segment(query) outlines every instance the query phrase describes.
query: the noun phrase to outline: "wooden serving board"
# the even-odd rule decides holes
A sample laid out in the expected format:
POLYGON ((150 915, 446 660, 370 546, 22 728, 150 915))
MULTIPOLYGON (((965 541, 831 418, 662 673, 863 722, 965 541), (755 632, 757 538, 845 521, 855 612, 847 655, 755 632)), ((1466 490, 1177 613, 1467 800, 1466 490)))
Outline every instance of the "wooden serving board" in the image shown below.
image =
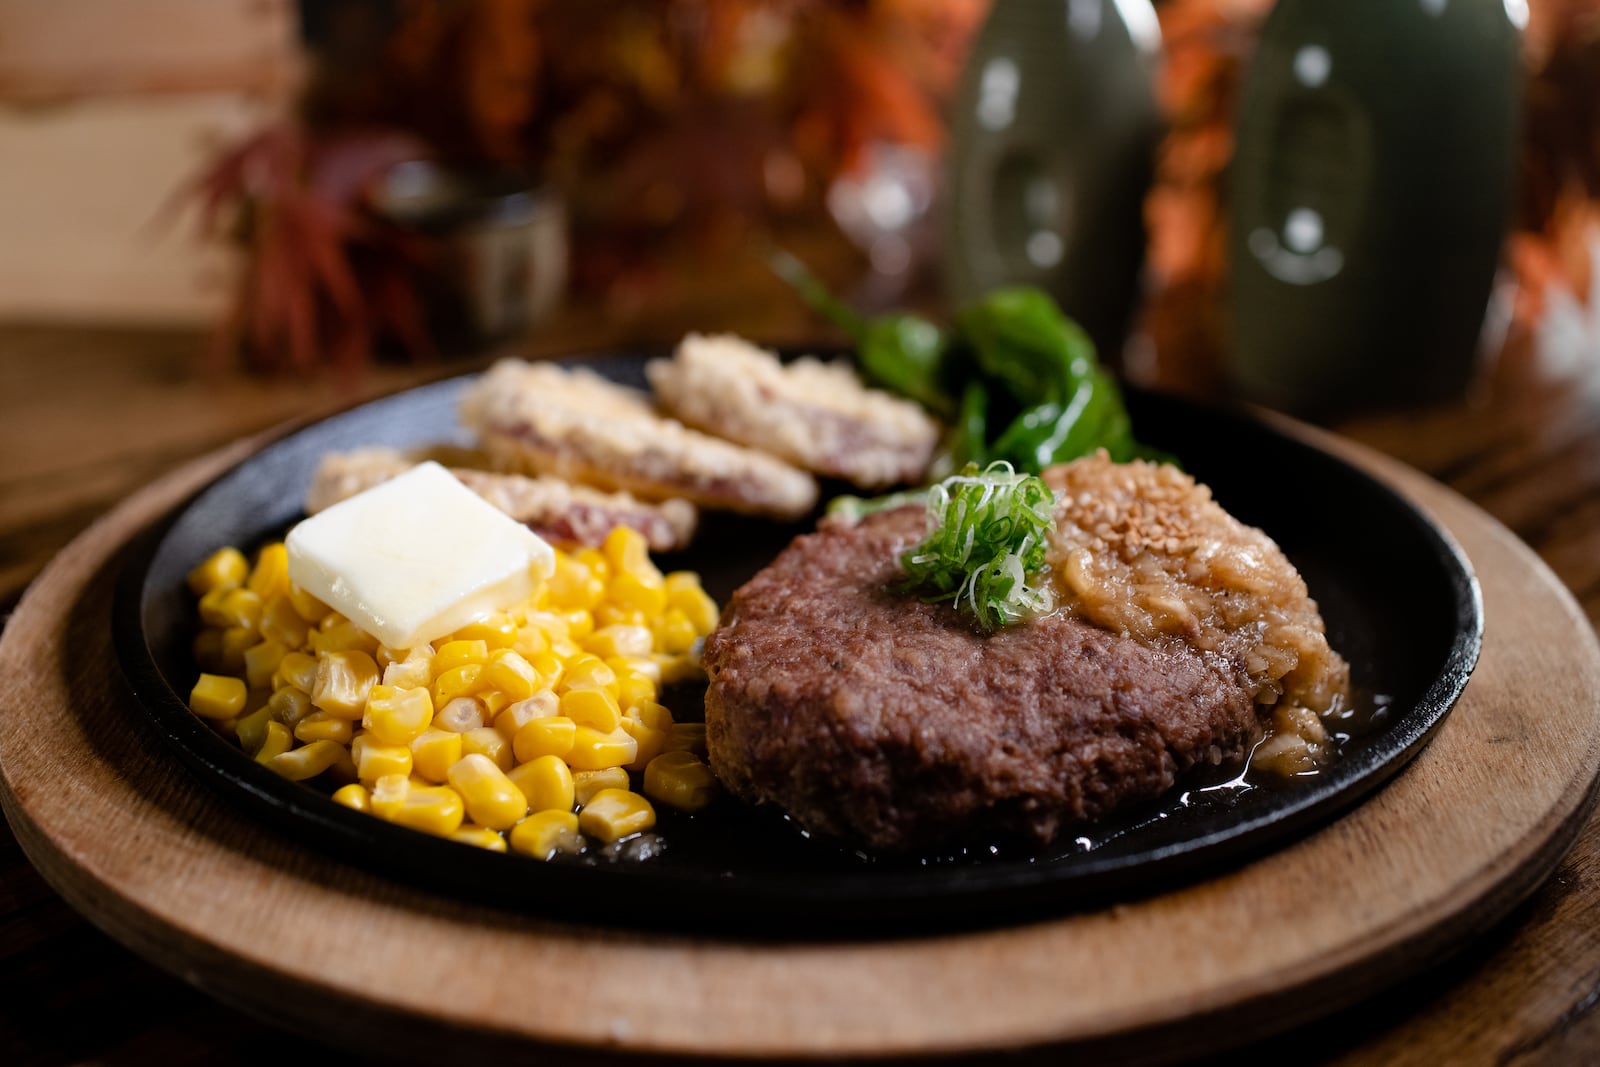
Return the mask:
POLYGON ((407 1059, 461 1059, 473 1048, 524 1057, 553 1049, 753 1057, 881 1056, 1066 1046, 1110 1057, 1172 1059, 1255 1039, 1356 1001, 1439 958, 1491 925, 1548 876, 1589 813, 1600 763, 1600 643, 1566 591, 1527 547, 1471 504, 1409 469, 1349 443, 1290 427, 1375 473, 1420 504, 1455 534, 1479 572, 1488 619, 1481 661, 1458 706, 1414 763, 1378 794, 1315 835, 1214 880, 1153 898, 1021 926, 896 941, 739 942, 582 927, 463 904, 368 875, 260 826, 195 780, 165 748, 123 687, 110 641, 109 604, 122 550, 142 528, 262 442, 244 442, 181 469, 127 501, 63 551, 22 600, 0 643, 6 705, 0 720, 0 802, 28 858, 78 910, 128 946, 218 997, 327 1041, 407 1059))

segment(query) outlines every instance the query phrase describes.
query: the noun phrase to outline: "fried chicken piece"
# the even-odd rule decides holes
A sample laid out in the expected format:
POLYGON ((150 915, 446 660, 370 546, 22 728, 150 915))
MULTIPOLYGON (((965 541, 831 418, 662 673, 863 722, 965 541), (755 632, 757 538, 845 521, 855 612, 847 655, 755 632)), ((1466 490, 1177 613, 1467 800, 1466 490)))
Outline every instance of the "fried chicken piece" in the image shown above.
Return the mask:
POLYGON ((544 474, 631 493, 650 501, 680 496, 702 506, 785 519, 801 518, 817 505, 818 485, 812 476, 771 455, 699 433, 654 412, 645 394, 609 381, 590 371, 504 359, 492 367, 462 398, 461 419, 498 466, 532 474, 544 474))
POLYGON ((673 358, 650 361, 645 371, 660 403, 685 424, 770 453, 815 473, 847 480, 869 491, 922 480, 940 436, 940 428, 918 405, 866 387, 851 368, 841 362, 824 362, 808 356, 783 365, 774 354, 732 335, 707 336, 691 333, 680 343, 673 358))

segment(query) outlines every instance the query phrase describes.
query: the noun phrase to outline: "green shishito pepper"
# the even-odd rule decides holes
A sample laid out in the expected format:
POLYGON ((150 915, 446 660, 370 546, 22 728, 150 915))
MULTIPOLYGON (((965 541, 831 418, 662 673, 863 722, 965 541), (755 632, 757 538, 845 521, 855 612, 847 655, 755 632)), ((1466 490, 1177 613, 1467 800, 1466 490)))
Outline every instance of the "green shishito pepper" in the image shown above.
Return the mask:
POLYGON ((1048 295, 1032 287, 997 290, 959 313, 955 324, 981 375, 994 387, 1002 388, 1021 410, 990 442, 985 460, 1006 460, 1020 470, 1037 472, 1048 466, 1105 448, 1114 460, 1132 459, 1137 449, 1123 402, 1114 381, 1097 363, 1093 343, 1078 325, 1066 317, 1048 295))
POLYGON ((1021 287, 998 290, 958 312, 952 329, 945 329, 920 316, 901 313, 866 319, 842 303, 795 258, 779 251, 773 255, 773 269, 796 289, 808 304, 855 340, 861 372, 870 383, 914 401, 951 425, 937 470, 949 471, 1001 460, 1028 474, 1103 448, 1118 462, 1137 457, 1171 459, 1139 446, 1134 436, 1117 383, 1100 367, 1090 338, 1041 290, 1021 287))
POLYGON ((870 383, 914 401, 940 418, 947 418, 955 411, 948 385, 951 368, 950 337, 937 324, 914 314, 898 313, 867 319, 836 298, 798 259, 780 249, 770 254, 771 268, 795 289, 812 309, 827 319, 856 341, 860 370, 870 383))

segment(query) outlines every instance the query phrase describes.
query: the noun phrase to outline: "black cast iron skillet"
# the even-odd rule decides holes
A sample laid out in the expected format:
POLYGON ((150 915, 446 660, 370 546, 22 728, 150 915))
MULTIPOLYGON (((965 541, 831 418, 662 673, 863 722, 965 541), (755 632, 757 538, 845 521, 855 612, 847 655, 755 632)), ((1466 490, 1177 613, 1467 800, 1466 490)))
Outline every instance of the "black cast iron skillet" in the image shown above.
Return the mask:
MULTIPOLYGON (((196 672, 189 650, 197 617, 184 577, 193 565, 223 544, 249 549, 280 536, 298 517, 311 473, 323 452, 367 445, 404 446, 461 439, 454 407, 468 379, 459 377, 372 402, 293 433, 222 475, 151 532, 124 575, 115 610, 116 647, 137 701, 193 774, 288 836, 405 883, 560 919, 762 935, 880 933, 995 924, 1148 894, 1225 868, 1310 832, 1377 789, 1416 755, 1461 693, 1479 653, 1483 621, 1477 582, 1453 540, 1403 498, 1361 471, 1248 415, 1130 389, 1127 400, 1140 439, 1176 454, 1234 515, 1274 536, 1304 575, 1327 620, 1332 644, 1351 661, 1360 714, 1347 732, 1338 761, 1317 775, 1277 782, 1232 770, 1186 784, 1156 804, 1040 848, 1005 842, 969 842, 936 854, 901 857, 867 855, 804 837, 778 813, 723 801, 694 817, 663 811, 657 836, 602 854, 543 862, 431 838, 340 807, 314 788, 280 779, 205 726, 185 706, 196 672)), ((719 603, 806 527, 709 516, 692 550, 660 561, 664 569, 695 568, 719 603)), ((644 354, 569 359, 629 385, 643 386, 644 354)), ((700 716, 698 693, 689 690, 670 699, 680 719, 700 716)))

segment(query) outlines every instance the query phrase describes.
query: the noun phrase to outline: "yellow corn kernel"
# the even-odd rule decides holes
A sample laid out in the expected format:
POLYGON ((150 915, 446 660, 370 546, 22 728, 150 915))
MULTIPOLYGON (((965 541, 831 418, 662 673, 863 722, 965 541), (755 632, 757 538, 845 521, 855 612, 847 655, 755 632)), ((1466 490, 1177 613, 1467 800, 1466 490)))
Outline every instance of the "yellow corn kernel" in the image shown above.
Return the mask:
POLYGON ((284 543, 278 542, 265 546, 261 551, 246 583, 249 588, 264 600, 272 596, 287 595, 289 587, 287 551, 284 543))
POLYGON ((569 811, 546 810, 531 814, 513 827, 509 835, 510 848, 519 853, 543 860, 549 860, 559 853, 577 853, 582 851, 583 841, 580 833, 578 816, 569 811))
POLYGON ((566 660, 552 651, 548 649, 536 654, 530 659, 530 663, 538 673, 542 680, 545 687, 553 689, 561 680, 566 671, 566 660))
POLYGON ((659 620, 655 629, 654 636, 660 651, 673 654, 688 652, 700 636, 695 627, 681 610, 675 607, 669 607, 659 620))
POLYGON ((275 690, 286 687, 297 688, 309 694, 314 689, 318 663, 315 656, 299 651, 289 651, 281 660, 272 677, 272 686, 275 690))
POLYGON ((437 710, 432 724, 442 729, 462 734, 485 725, 485 707, 475 697, 456 697, 437 710))
POLYGON ((639 704, 627 710, 626 717, 638 721, 650 729, 664 733, 670 732, 674 724, 672 713, 665 706, 655 702, 639 704))
POLYGON ((669 685, 700 680, 704 680, 704 672, 698 660, 692 654, 656 654, 651 657, 661 665, 661 685, 669 685))
POLYGON ((331 798, 335 802, 353 810, 366 813, 371 812, 371 797, 367 788, 359 783, 353 783, 335 790, 331 798))
POLYGON ((465 824, 450 835, 452 841, 501 853, 507 852, 507 844, 505 838, 501 833, 486 827, 465 824))
POLYGON ((619 767, 614 767, 601 770, 578 772, 572 775, 574 786, 574 800, 580 807, 587 804, 594 795, 604 789, 628 789, 630 782, 627 771, 619 767))
POLYGON ((496 649, 511 647, 517 636, 517 627, 511 616, 505 613, 494 613, 466 625, 451 635, 451 640, 482 641, 491 652, 496 649))
POLYGON ((295 610, 307 623, 316 624, 329 614, 330 608, 313 595, 301 589, 291 582, 289 587, 288 596, 291 604, 295 610))
POLYGON ((717 627, 720 613, 716 603, 701 587, 696 576, 688 572, 678 572, 667 577, 666 588, 670 608, 680 612, 693 627, 699 637, 707 635, 717 627))
POLYGON ((289 728, 276 721, 268 721, 264 729, 261 744, 253 754, 257 762, 270 765, 271 760, 293 748, 294 740, 289 728))
POLYGON ((665 752, 689 752, 703 758, 707 755, 706 734, 705 723, 673 723, 669 729, 665 752))
POLYGON ((413 759, 412 772, 437 785, 447 780, 449 768, 463 756, 462 734, 432 728, 428 728, 411 741, 409 746, 413 759))
POLYGON ((218 550, 188 573, 187 582, 192 592, 197 596, 203 596, 218 589, 236 588, 245 582, 249 569, 248 562, 242 553, 236 548, 226 547, 218 550))
POLYGON ((608 580, 612 572, 611 565, 602 548, 584 547, 571 554, 573 558, 584 565, 597 577, 603 581, 608 580))
POLYGON ((384 667, 383 683, 399 688, 409 688, 426 687, 432 683, 434 676, 432 668, 433 650, 431 645, 424 644, 408 650, 403 657, 390 663, 384 667))
POLYGON ((546 716, 532 719, 519 729, 513 737, 513 750, 517 762, 526 763, 546 755, 564 758, 572 751, 576 735, 576 726, 570 719, 560 716, 546 716))
POLYGON ((286 596, 272 596, 264 601, 258 630, 263 638, 279 642, 291 650, 305 644, 309 631, 308 624, 298 616, 286 596))
POLYGON ((580 811, 578 821, 582 832, 604 843, 610 843, 650 829, 655 825, 656 817, 654 809, 645 797, 624 789, 609 788, 598 791, 580 811))
POLYGON ((595 625, 600 627, 618 625, 649 627, 652 618, 641 610, 612 603, 608 601, 599 606, 594 613, 595 625))
POLYGON ((355 723, 351 720, 320 711, 303 717, 293 728, 295 738, 304 743, 325 740, 345 745, 351 744, 354 734, 355 723))
POLYGON ((482 727, 462 733, 463 758, 471 754, 482 755, 489 759, 503 771, 509 770, 514 764, 513 744, 492 727, 482 727))
POLYGON ((204 718, 221 720, 232 719, 243 712, 247 697, 247 686, 242 678, 202 673, 191 692, 189 706, 194 713, 204 718))
POLYGON ((505 694, 511 702, 525 699, 532 695, 542 684, 538 672, 528 660, 512 649, 506 648, 493 651, 484 674, 486 684, 505 694))
POLYGON ((488 756, 474 753, 463 756, 448 772, 449 784, 462 796, 467 812, 476 824, 498 830, 509 829, 528 813, 528 803, 523 794, 488 756))
POLYGON ((620 721, 620 728, 636 741, 636 752, 634 758, 626 765, 629 770, 642 771, 646 769, 647 765, 664 751, 669 736, 667 732, 651 728, 637 718, 627 717, 620 721))
POLYGON ((661 666, 656 662, 653 652, 637 656, 610 657, 606 662, 620 678, 624 673, 635 673, 643 675, 659 687, 661 666))
POLYGON ((558 810, 571 811, 575 801, 574 776, 564 761, 559 756, 545 755, 516 767, 507 775, 526 799, 530 811, 558 810))
POLYGON ((607 604, 623 610, 640 612, 647 619, 661 615, 667 607, 667 594, 658 573, 653 580, 633 570, 614 575, 608 584, 606 599, 607 604))
POLYGON ((610 568, 611 577, 621 573, 652 574, 659 581, 661 577, 649 557, 648 542, 640 532, 630 527, 620 526, 613 528, 607 535, 602 545, 602 552, 610 568))
POLYGON ((373 814, 391 821, 399 811, 413 787, 409 778, 401 775, 391 775, 379 778, 369 788, 369 806, 373 814))
POLYGON ((684 570, 670 572, 664 575, 664 585, 669 595, 669 600, 676 604, 677 598, 693 590, 702 590, 702 585, 700 577, 696 572, 684 570))
POLYGON ((655 702, 658 695, 658 689, 655 682, 642 673, 633 671, 619 671, 617 675, 617 697, 619 706, 626 710, 642 704, 655 702))
POLYGON ((250 688, 263 689, 269 688, 272 678, 288 649, 280 642, 272 640, 265 640, 245 650, 243 656, 246 677, 250 688))
POLYGON ((272 718, 268 707, 264 706, 242 717, 236 722, 235 733, 242 748, 249 754, 253 756, 258 752, 265 737, 267 724, 272 718))
POLYGON ((223 671, 222 631, 208 627, 201 630, 196 636, 191 647, 194 660, 203 671, 223 671))
POLYGON ((608 625, 596 630, 580 642, 582 648, 606 660, 619 657, 646 656, 653 650, 654 638, 650 630, 642 626, 608 625))
POLYGON ((602 659, 590 654, 581 654, 569 662, 559 684, 554 687, 558 693, 581 689, 611 689, 614 694, 616 683, 616 674, 602 659))
POLYGON ((402 688, 380 684, 370 689, 362 718, 362 725, 382 743, 389 745, 407 745, 429 726, 433 718, 433 706, 427 688, 402 688))
POLYGON ((559 697, 559 713, 578 725, 590 727, 602 733, 609 733, 617 728, 621 719, 621 710, 615 697, 606 689, 571 689, 559 697))
POLYGON ((379 642, 375 637, 367 633, 350 620, 336 613, 330 613, 316 629, 308 633, 307 644, 314 652, 323 653, 359 651, 371 658, 375 656, 379 642))
POLYGON ((504 708, 509 706, 514 701, 506 694, 496 689, 478 694, 478 699, 485 709, 485 718, 487 722, 492 722, 504 708))
POLYGON ((599 603, 605 592, 605 582, 580 560, 564 553, 558 553, 554 572, 546 581, 544 588, 544 602, 557 611, 576 610, 590 611, 599 603))
POLYGON ((221 655, 224 669, 227 673, 242 675, 244 670, 244 660, 243 655, 246 650, 259 642, 259 637, 254 629, 244 626, 230 626, 221 632, 221 655))
POLYGON ((540 653, 548 651, 550 644, 549 639, 543 631, 533 626, 523 626, 518 629, 516 638, 511 648, 530 662, 540 653))
MULTIPOLYGON (((582 654, 582 649, 572 637, 551 637, 549 652, 564 664, 582 654)), ((541 669, 541 675, 548 679, 549 675, 541 669)))
POLYGON ((267 702, 266 707, 273 719, 283 724, 291 730, 303 719, 312 713, 312 707, 309 696, 305 691, 292 687, 285 687, 275 691, 267 702))
POLYGON ((442 675, 451 670, 470 664, 483 665, 488 661, 488 646, 484 640, 451 640, 441 644, 433 659, 433 665, 436 675, 442 675))
POLYGON ((517 733, 526 723, 534 719, 557 715, 559 709, 558 698, 550 690, 541 690, 524 700, 508 705, 496 715, 493 721, 494 728, 509 741, 514 739, 517 733))
POLYGON ((408 790, 399 805, 388 818, 394 823, 439 836, 450 836, 459 829, 463 821, 465 811, 462 797, 454 790, 446 786, 416 786, 408 784, 408 790))
POLYGON ((369 733, 354 738, 351 744, 351 755, 355 763, 357 776, 363 782, 374 782, 378 779, 390 775, 410 776, 414 761, 411 749, 404 744, 384 744, 369 733))
POLYGON ((306 780, 327 771, 343 759, 348 759, 348 753, 342 745, 330 740, 318 740, 272 757, 265 762, 269 768, 283 777, 296 781, 306 780))
MULTIPOLYGON (((439 709, 458 697, 474 695, 484 687, 481 678, 484 668, 481 663, 468 663, 438 672, 430 688, 434 706, 439 709)), ((439 657, 435 656, 436 663, 439 657)))
POLYGON ((638 745, 633 737, 619 728, 608 733, 584 726, 575 726, 572 749, 565 757, 569 765, 574 771, 585 770, 598 770, 610 767, 624 767, 636 758, 638 745))
POLYGON ((566 616, 551 610, 543 610, 528 613, 524 627, 539 630, 549 642, 570 637, 570 628, 566 616))
POLYGON ((699 811, 709 805, 716 797, 719 791, 718 783, 709 767, 692 753, 685 751, 674 751, 660 755, 651 761, 644 771, 643 789, 647 796, 660 803, 689 812, 699 811))
POLYGON ((371 655, 364 651, 351 649, 320 654, 318 658, 316 675, 311 691, 312 703, 319 709, 337 717, 358 720, 363 716, 370 691, 379 682, 379 670, 371 655))
MULTIPOLYGON (((561 617, 566 621, 568 633, 566 641, 575 643, 590 634, 596 625, 592 613, 585 610, 578 609, 561 613, 561 617)), ((551 637, 552 649, 564 647, 562 638, 551 637)), ((571 653, 562 653, 567 656, 571 653)))

